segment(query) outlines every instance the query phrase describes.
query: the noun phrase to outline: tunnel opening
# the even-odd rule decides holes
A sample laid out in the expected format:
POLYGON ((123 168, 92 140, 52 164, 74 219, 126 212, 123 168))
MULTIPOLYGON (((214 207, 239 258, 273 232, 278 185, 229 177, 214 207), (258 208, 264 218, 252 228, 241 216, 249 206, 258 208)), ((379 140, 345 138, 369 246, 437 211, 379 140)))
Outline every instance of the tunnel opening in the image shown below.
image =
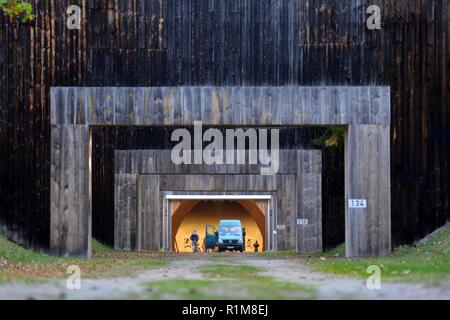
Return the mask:
MULTIPOLYGON (((92 161, 92 235, 102 243, 114 247, 115 236, 119 231, 119 227, 116 223, 115 212, 116 198, 115 193, 116 169, 115 151, 120 150, 128 150, 130 154, 136 150, 154 150, 160 152, 164 152, 173 148, 170 139, 171 133, 179 127, 163 127, 93 126, 92 131, 93 150, 92 161)), ((323 188, 322 197, 323 212, 322 219, 323 249, 331 249, 345 241, 344 214, 345 210, 344 183, 344 149, 343 146, 335 149, 323 148, 322 186, 323 188)), ((312 142, 324 134, 324 129, 319 127, 296 127, 294 128, 280 128, 280 149, 293 151, 301 149, 314 150, 319 148, 312 142)), ((181 190, 170 187, 162 191, 162 201, 167 194, 207 194, 230 193, 237 194, 237 190, 233 188, 225 190, 211 188, 202 192, 197 189, 187 189, 181 190)), ((162 227, 163 222, 158 217, 154 232, 154 244, 150 250, 158 250, 173 251, 172 246, 165 246, 166 242, 162 227)), ((289 228, 283 218, 277 221, 281 229, 274 229, 279 233, 275 236, 280 242, 272 245, 280 250, 296 248, 294 244, 284 245, 287 238, 283 235, 289 228)), ((118 249, 125 250, 133 250, 131 243, 127 246, 119 246, 118 249)), ((128 167, 122 173, 142 173, 127 171, 128 167)), ((250 194, 253 190, 246 191, 239 194, 250 194)), ((156 213, 161 217, 162 208, 156 213)), ((270 190, 261 189, 256 192, 264 192, 270 190)), ((160 205, 166 206, 163 200, 160 205)), ((278 206, 279 214, 282 207, 278 206)))
MULTIPOLYGON (((267 197, 259 199, 241 197, 236 199, 229 195, 225 198, 215 197, 204 198, 199 196, 195 199, 191 199, 187 196, 179 199, 170 199, 168 203, 168 218, 165 230, 170 241, 168 244, 171 251, 175 253, 193 253, 191 236, 195 230, 199 237, 197 252, 203 253, 223 251, 230 252, 239 252, 242 244, 243 252, 258 253, 268 251, 274 242, 272 229, 274 224, 271 212, 272 208, 271 200, 267 197), (220 227, 221 221, 239 221, 243 231, 241 245, 233 248, 226 246, 228 240, 222 231, 224 227, 220 227), (225 244, 218 244, 225 240, 225 244)), ((234 240, 234 245, 239 240, 234 240)))

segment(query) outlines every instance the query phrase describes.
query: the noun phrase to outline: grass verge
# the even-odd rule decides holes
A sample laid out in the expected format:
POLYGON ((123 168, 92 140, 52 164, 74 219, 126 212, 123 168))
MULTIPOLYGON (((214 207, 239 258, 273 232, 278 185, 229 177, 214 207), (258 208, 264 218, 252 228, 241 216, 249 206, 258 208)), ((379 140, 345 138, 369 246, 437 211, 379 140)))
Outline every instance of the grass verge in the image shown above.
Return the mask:
POLYGON ((101 244, 97 241, 93 241, 93 259, 61 258, 55 257, 25 249, 25 248, 8 240, 2 235, 0 235, 0 283, 11 282, 35 282, 47 279, 67 279, 67 268, 71 265, 76 265, 80 267, 83 278, 130 276, 141 270, 165 266, 167 262, 164 256, 160 253, 127 253, 117 252, 110 248, 101 244))
POLYGON ((292 251, 273 253, 268 253, 267 256, 300 259, 315 271, 365 278, 369 276, 367 270, 370 265, 380 266, 382 279, 389 281, 414 282, 420 282, 435 285, 439 285, 440 283, 450 281, 450 226, 440 230, 428 238, 426 242, 420 245, 399 247, 391 254, 385 257, 363 258, 345 258, 345 246, 341 245, 333 249, 322 254, 306 255, 299 255, 292 251))
POLYGON ((450 281, 450 227, 445 227, 440 230, 428 238, 426 242, 420 245, 399 247, 391 254, 385 257, 363 258, 345 258, 345 247, 343 244, 322 254, 302 255, 297 254, 294 250, 264 253, 261 254, 266 257, 292 259, 301 259, 302 263, 306 264, 314 271, 333 273, 333 274, 367 278, 370 274, 367 273, 367 268, 372 265, 380 266, 382 279, 389 281, 420 282, 435 285, 439 285, 440 283, 450 281))

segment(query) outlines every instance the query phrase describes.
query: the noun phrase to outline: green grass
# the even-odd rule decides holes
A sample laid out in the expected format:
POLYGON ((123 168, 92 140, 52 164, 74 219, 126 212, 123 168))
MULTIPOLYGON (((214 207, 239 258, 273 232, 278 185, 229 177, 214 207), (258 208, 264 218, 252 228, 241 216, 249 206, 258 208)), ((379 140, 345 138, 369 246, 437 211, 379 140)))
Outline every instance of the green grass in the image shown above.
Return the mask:
POLYGON ((381 268, 382 278, 389 280, 404 281, 437 283, 443 280, 450 280, 450 228, 445 228, 440 231, 429 239, 427 243, 415 247, 411 246, 398 248, 390 255, 385 257, 369 258, 348 259, 344 257, 344 246, 342 245, 318 257, 312 257, 304 260, 315 270, 322 272, 331 272, 337 274, 368 278, 367 268, 371 265, 376 265, 381 268))
POLYGON ((168 264, 164 256, 157 254, 152 255, 116 252, 111 248, 101 244, 93 239, 92 244, 94 257, 90 259, 74 258, 62 258, 54 257, 41 253, 26 249, 19 245, 6 239, 5 235, 0 235, 0 283, 17 281, 24 282, 32 282, 41 281, 50 278, 59 279, 67 277, 67 268, 71 265, 76 265, 80 266, 83 277, 88 278, 123 276, 130 276, 141 270, 162 267, 168 264))
POLYGON ((345 245, 342 244, 333 249, 323 253, 313 254, 299 254, 294 250, 288 250, 273 252, 265 252, 260 255, 270 258, 299 259, 304 263, 310 266, 312 270, 322 272, 333 273, 339 275, 354 276, 364 278, 368 278, 367 268, 372 265, 376 265, 380 267, 382 273, 382 277, 386 280, 412 282, 423 282, 432 284, 436 284, 442 281, 450 281, 450 227, 442 229, 432 236, 425 244, 416 246, 406 246, 398 248, 391 254, 385 257, 367 258, 357 258, 349 259, 345 258, 345 245))
POLYGON ((116 251, 112 248, 101 243, 95 239, 92 239, 92 251, 96 253, 112 253, 116 251))
POLYGON ((4 235, 0 234, 0 259, 3 258, 10 262, 21 264, 32 264, 49 263, 57 261, 59 259, 47 255, 28 250, 15 243, 8 240, 4 235))
POLYGON ((247 299, 264 300, 298 299, 311 300, 316 298, 315 289, 309 286, 299 284, 291 282, 274 280, 273 278, 265 276, 259 276, 252 279, 247 282, 247 290, 249 293, 247 299))
POLYGON ((172 299, 195 300, 221 300, 225 299, 242 300, 299 299, 315 299, 315 290, 310 287, 294 283, 282 281, 277 281, 269 276, 259 275, 265 269, 248 265, 234 264, 209 264, 201 266, 198 270, 202 273, 205 278, 198 280, 175 279, 148 283, 147 286, 150 299, 172 299))
POLYGON ((206 275, 210 277, 219 278, 246 278, 254 276, 258 273, 262 271, 262 269, 252 266, 247 265, 225 264, 212 264, 208 265, 201 266, 199 270, 206 275))
POLYGON ((212 299, 221 299, 225 297, 212 294, 209 292, 214 292, 214 288, 215 282, 210 280, 196 280, 176 279, 170 280, 152 282, 147 284, 147 291, 151 299, 160 300, 165 299, 203 300, 212 299))
POLYGON ((175 279, 163 281, 151 282, 146 284, 148 295, 150 299, 171 299, 194 300, 270 300, 275 299, 279 300, 286 299, 315 299, 315 290, 309 287, 298 284, 287 282, 275 281, 271 277, 259 276, 247 279, 221 280, 206 279, 198 280, 175 279))
MULTIPOLYGON (((135 259, 130 259, 125 263, 129 266, 138 268, 140 270, 159 268, 164 267, 168 265, 168 263, 167 259, 163 258, 133 258, 135 259)), ((131 275, 135 273, 135 269, 131 269, 129 273, 129 275, 131 275)), ((125 275, 124 271, 123 273, 122 271, 121 275, 125 275)))

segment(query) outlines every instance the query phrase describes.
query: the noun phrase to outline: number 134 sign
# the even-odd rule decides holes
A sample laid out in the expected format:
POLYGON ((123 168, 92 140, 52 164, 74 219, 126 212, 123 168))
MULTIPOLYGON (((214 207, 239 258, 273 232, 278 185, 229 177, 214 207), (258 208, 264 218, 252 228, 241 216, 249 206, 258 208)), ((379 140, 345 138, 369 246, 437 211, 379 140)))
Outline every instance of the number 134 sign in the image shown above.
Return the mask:
POLYGON ((349 208, 367 208, 367 200, 365 199, 350 199, 349 202, 349 208))

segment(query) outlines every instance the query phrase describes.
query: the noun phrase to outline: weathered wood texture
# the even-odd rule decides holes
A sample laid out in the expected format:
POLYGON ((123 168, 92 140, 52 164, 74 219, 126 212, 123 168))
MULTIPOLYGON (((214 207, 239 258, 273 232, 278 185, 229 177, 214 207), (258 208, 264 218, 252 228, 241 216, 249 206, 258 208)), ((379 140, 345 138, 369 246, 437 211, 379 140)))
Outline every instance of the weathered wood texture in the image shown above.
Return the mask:
POLYGON ((161 183, 159 175, 148 175, 146 176, 140 176, 139 179, 138 193, 134 192, 138 195, 139 201, 139 205, 137 213, 138 215, 137 220, 139 221, 140 229, 139 234, 140 238, 137 238, 136 242, 138 243, 138 249, 155 251, 159 251, 161 249, 162 237, 162 211, 163 197, 160 191, 160 187, 161 183))
POLYGON ((346 255, 350 257, 371 256, 375 255, 382 256, 391 252, 391 203, 390 192, 391 188, 390 173, 390 151, 389 126, 348 126, 348 142, 345 147, 346 159, 346 201, 353 199, 367 199, 367 208, 351 208, 346 204, 346 255))
POLYGON ((100 125, 151 126, 164 124, 172 126, 183 125, 191 125, 196 121, 201 121, 204 125, 279 126, 297 126, 367 124, 389 125, 391 121, 390 116, 390 88, 374 86, 364 87, 355 86, 349 87, 318 86, 306 87, 273 87, 269 86, 251 87, 205 87, 181 87, 127 88, 105 87, 76 88, 72 87, 55 87, 51 89, 51 124, 64 125, 100 125))
MULTIPOLYGON (((155 219, 162 216, 163 192, 168 193, 212 193, 217 194, 221 192, 223 194, 247 194, 256 192, 261 193, 269 193, 274 194, 278 202, 277 207, 278 217, 287 217, 291 215, 290 209, 295 207, 295 202, 289 203, 290 197, 282 197, 278 200, 277 191, 280 186, 286 190, 285 183, 295 184, 295 175, 264 176, 256 175, 242 175, 237 175, 143 175, 140 177, 152 177, 159 179, 159 185, 157 182, 140 184, 139 198, 146 197, 152 195, 148 200, 148 206, 141 209, 144 217, 152 217, 155 219), (155 197, 160 197, 158 201, 155 197)), ((290 243, 290 238, 295 239, 295 227, 278 233, 277 238, 277 244, 279 249, 295 248, 295 240, 290 243), (293 234, 286 234, 290 229, 293 234)), ((147 234, 154 233, 158 229, 157 234, 162 238, 162 223, 153 226, 144 230, 147 234)), ((143 247, 155 250, 156 242, 143 247)), ((152 240, 156 241, 157 239, 154 235, 152 240)), ((290 220, 286 224, 291 225, 290 220)), ((156 243, 161 246, 162 242, 156 243)))
MULTIPOLYGON (((346 239, 353 236, 357 239, 347 243, 346 255, 350 256, 387 254, 391 248, 390 223, 380 227, 378 220, 390 219, 390 183, 387 189, 384 184, 375 184, 368 193, 364 179, 372 177, 374 171, 383 171, 386 179, 390 180, 390 143, 373 143, 367 139, 379 139, 378 133, 383 137, 384 131, 379 128, 390 129, 390 88, 368 87, 250 87, 226 88, 198 87, 190 88, 177 88, 51 88, 51 123, 63 127, 109 125, 155 125, 149 116, 144 116, 143 109, 149 114, 154 114, 154 104, 150 107, 144 103, 142 97, 149 91, 164 91, 162 100, 166 100, 170 111, 162 120, 164 124, 170 126, 183 124, 190 125, 190 120, 200 120, 209 125, 301 126, 302 125, 335 124, 348 126, 350 132, 362 132, 364 127, 375 128, 375 132, 366 135, 350 134, 346 135, 347 150, 345 158, 346 164, 350 168, 358 166, 358 172, 354 177, 351 170, 346 170, 347 182, 345 188, 348 195, 357 194, 373 203, 364 214, 356 219, 351 215, 346 215, 346 239), (194 105, 188 103, 176 108, 178 101, 188 101, 186 92, 197 91, 202 98, 198 103, 201 110, 199 118, 178 120, 173 114, 189 114, 194 105), (220 91, 225 97, 222 101, 234 101, 221 110, 213 101, 212 106, 215 111, 213 117, 204 114, 211 106, 211 101, 204 96, 214 95, 220 91), (269 114, 263 117, 265 108, 269 103, 276 110, 290 110, 286 114, 302 115, 306 111, 306 116, 292 117, 273 117, 269 114), (364 150, 365 156, 382 155, 381 160, 375 163, 364 161, 358 162, 358 156, 353 155, 360 150, 364 150), (235 121, 235 115, 241 113, 241 105, 245 106, 252 105, 249 111, 253 116, 240 117, 235 121), (346 101, 334 109, 330 103, 332 95, 347 97, 337 101, 346 101), (256 104, 254 98, 237 100, 252 93, 258 97, 256 104), (366 241, 366 237, 384 238, 375 243, 366 241), (351 115, 339 117, 337 121, 330 122, 332 117, 343 113, 351 115), (287 97, 286 104, 272 104, 273 99, 278 102, 287 97), (388 207, 379 204, 380 200, 387 200, 388 207), (85 110, 79 118, 75 116, 79 110, 85 110), (225 111, 230 113, 232 117, 222 117, 225 111), (123 99, 114 99, 115 95, 127 97, 123 99), (77 118, 85 120, 76 126, 77 118), (143 123, 143 118, 149 119, 150 123, 143 123), (315 92, 320 92, 315 99, 315 92), (371 147, 364 149, 367 144, 371 147)), ((278 241, 284 244, 296 242, 292 221, 296 222, 297 212, 296 206, 287 207, 283 206, 287 215, 278 217, 286 227, 289 238, 285 240, 284 235, 278 236, 278 241)), ((65 205, 66 196, 60 203, 61 208, 52 208, 51 214, 61 216, 64 209, 81 220, 85 220, 86 216, 91 217, 90 206, 87 213, 74 204, 65 205)), ((90 148, 76 160, 57 159, 65 166, 77 169, 78 163, 84 161, 86 169, 90 160, 90 148)), ((284 204, 296 203, 295 185, 278 181, 280 188, 285 188, 282 193, 284 198, 291 199, 284 204)), ((169 159, 156 159, 149 166, 157 167, 166 166, 166 172, 183 173, 181 166, 171 166, 169 159)), ((85 194, 90 201, 91 191, 80 187, 77 194, 85 194)), ((131 161, 131 170, 138 167, 138 160, 131 161)), ((53 218, 67 225, 72 223, 61 218, 53 218)), ((288 153, 283 160, 289 165, 290 157, 288 153)), ((317 219, 312 218, 314 222, 311 230, 317 227, 317 219)), ((59 245, 64 248, 68 245, 62 240, 59 245)), ((316 237, 316 245, 320 240, 320 248, 323 239, 316 237)), ((311 210, 308 214, 319 214, 317 210, 311 210)), ((305 185, 296 190, 309 190, 305 185)), ((88 136, 86 136, 83 144, 88 145, 88 136)), ((312 250, 319 248, 311 245, 312 250)), ((144 241, 147 250, 149 245, 144 241)), ((303 247, 309 246, 302 242, 303 247)), ((312 185, 318 185, 311 180, 312 185)))
MULTIPOLYGON (((322 152, 317 150, 280 150, 280 172, 274 176, 261 176, 259 166, 200 165, 194 166, 173 166, 170 156, 171 150, 116 150, 115 155, 115 195, 115 248, 123 250, 130 250, 129 241, 122 241, 123 235, 129 235, 131 226, 128 222, 130 216, 139 214, 154 222, 141 228, 141 234, 158 234, 161 238, 163 198, 158 192, 216 192, 237 193, 260 192, 276 194, 276 219, 278 225, 283 225, 283 229, 277 231, 277 249, 293 249, 297 247, 298 251, 308 253, 322 251, 321 208, 322 204, 321 183, 321 174, 322 152), (298 217, 310 218, 309 232, 297 234, 296 223, 298 217), (307 187, 296 188, 296 181, 305 181, 312 175, 318 180, 314 189, 307 187), (139 198, 140 204, 139 212, 129 204, 130 199, 139 198), (137 175, 145 177, 144 181, 139 178, 139 189, 129 180, 137 175), (155 225, 154 219, 158 219, 160 225, 155 225), (117 228, 126 228, 127 230, 117 230, 117 228), (308 161, 300 160, 308 157, 308 161)), ((157 236, 149 236, 153 242, 142 242, 141 248, 154 249, 162 244, 157 236)))
POLYGON ((52 214, 51 219, 50 252, 55 255, 81 256, 90 255, 91 249, 91 186, 91 176, 88 161, 91 151, 88 126, 52 126, 51 203, 52 214))
MULTIPOLYGON (((190 85, 363 85, 372 84, 392 86, 392 119, 392 217, 393 237, 396 244, 409 243, 440 226, 449 218, 448 188, 449 152, 448 146, 449 136, 449 19, 450 1, 446 0, 316 0, 306 1, 272 0, 214 1, 154 0, 128 1, 87 0, 33 0, 37 19, 30 25, 20 25, 0 15, 0 137, 0 201, 0 228, 11 238, 30 247, 48 250, 50 223, 50 153, 49 98, 50 86, 167 86, 190 85), (81 4, 84 13, 81 31, 65 29, 65 11, 69 4, 81 4), (377 2, 382 9, 382 30, 369 32, 364 26, 367 6, 377 2)), ((98 181, 113 181, 112 171, 107 174, 108 162, 98 169, 98 181)), ((111 130, 102 130, 98 137, 101 142, 112 141, 111 130)), ((94 214, 97 235, 102 235, 103 225, 109 227, 108 221, 98 221, 94 214)), ((94 200, 100 207, 110 197, 100 191, 94 200)), ((129 138, 121 137, 131 141, 136 134, 134 130, 128 130, 129 138)), ((330 169, 324 162, 324 173, 330 169)))
POLYGON ((140 241, 141 237, 140 232, 140 222, 138 208, 138 197, 137 193, 138 187, 138 175, 134 174, 122 174, 116 176, 115 180, 116 182, 114 198, 115 198, 114 237, 114 247, 119 248, 125 251, 140 251, 140 241))
MULTIPOLYGON (((214 87, 149 88, 52 88, 51 122, 61 125, 77 123, 79 118, 84 120, 79 125, 155 125, 150 115, 155 114, 156 104, 150 102, 154 99, 143 99, 147 96, 155 96, 155 92, 162 92, 161 100, 169 106, 163 118, 157 121, 169 125, 190 125, 192 121, 201 121, 207 125, 255 125, 259 126, 272 125, 298 126, 303 125, 389 125, 390 121, 390 90, 385 87, 235 87, 220 88, 214 87), (287 115, 277 117, 265 112, 267 105, 281 111, 276 113, 287 115), (197 116, 178 119, 175 115, 185 115, 192 114, 194 109, 199 107, 200 111, 197 116), (251 106, 242 118, 242 107, 251 106), (83 110, 80 117, 75 116, 79 110, 83 110), (192 92, 200 99, 192 99, 192 92), (212 108, 214 112, 206 112, 212 108), (220 91, 221 99, 217 98, 220 91)), ((379 212, 378 204, 370 209, 370 215, 386 215, 390 218, 390 209, 384 212, 379 212)), ((389 149, 391 144, 375 145, 374 153, 385 153, 389 157, 391 153, 377 149, 383 147, 389 149)), ((369 223, 362 227, 361 232, 367 233, 371 230, 379 231, 376 226, 369 223)), ((350 145, 355 148, 364 141, 349 135, 350 145)), ((385 250, 366 248, 366 253, 375 255, 385 250)), ((377 194, 389 193, 386 197, 390 200, 390 189, 377 190, 377 194)), ((290 214, 296 222, 296 208, 289 208, 290 214)), ((168 171, 178 172, 181 168, 172 166, 168 171)), ((292 185, 286 192, 286 198, 292 194, 289 190, 295 190, 292 185)), ((289 229, 290 241, 296 241, 289 229)), ((390 248, 391 242, 390 235, 386 243, 390 248)), ((322 237, 317 242, 322 248, 322 237)), ((346 230, 348 234, 350 225, 346 223, 346 230)), ((286 220, 293 221, 281 216, 280 221, 286 220)), ((363 187, 357 186, 358 190, 362 192, 363 187)), ((169 161, 162 161, 168 166, 169 161)), ((362 165, 362 170, 369 169, 362 165)), ((378 195, 373 201, 378 202, 378 195)), ((346 161, 352 160, 347 156, 346 161)))
POLYGON ((307 152, 300 150, 298 156, 298 173, 296 181, 297 205, 297 215, 296 219, 297 237, 297 242, 296 251, 302 253, 309 253, 322 252, 323 247, 322 236, 322 152, 319 151, 307 152), (308 220, 303 222, 297 220, 308 220))
MULTIPOLYGON (((267 166, 260 163, 251 165, 240 165, 236 164, 232 165, 225 164, 221 165, 208 165, 204 164, 198 165, 184 165, 186 164, 177 165, 172 162, 171 156, 172 150, 116 150, 114 154, 115 166, 114 170, 115 174, 192 174, 217 175, 222 174, 226 175, 241 174, 249 174, 256 175, 261 174, 261 169, 267 166)), ((298 174, 299 170, 298 155, 300 151, 295 149, 291 150, 282 149, 278 151, 279 155, 279 171, 275 174, 298 174)), ((321 161, 322 150, 304 150, 305 153, 313 152, 319 154, 321 161)), ((245 153, 248 160, 248 149, 245 153)), ((311 163, 305 163, 305 165, 314 165, 311 163)), ((314 160, 320 160, 314 157, 314 160)))
MULTIPOLYGON (((98 141, 94 143, 93 158, 93 227, 93 233, 96 238, 106 243, 114 245, 114 177, 115 167, 130 166, 128 159, 125 164, 114 162, 115 150, 125 150, 119 152, 137 152, 145 156, 146 151, 141 149, 159 149, 148 153, 163 151, 168 154, 175 143, 170 143, 171 134, 176 127, 172 128, 162 127, 142 127, 131 129, 127 127, 99 127, 93 129, 93 141, 98 141), (137 149, 142 151, 132 151, 137 149)), ((328 248, 344 242, 344 171, 340 164, 343 157, 343 147, 342 152, 338 151, 323 150, 324 160, 324 166, 328 171, 324 172, 322 179, 328 183, 324 184, 327 188, 323 195, 323 226, 328 232, 323 235, 324 243, 328 248)), ((311 149, 318 148, 311 142, 323 133, 323 128, 280 128, 280 145, 281 153, 297 149, 311 149)), ((250 173, 259 174, 259 170, 252 166, 245 168, 245 166, 230 167, 225 170, 217 168, 218 172, 250 173)), ((162 165, 158 165, 165 173, 165 168, 171 168, 171 162, 167 162, 162 165)), ((193 174, 200 171, 198 166, 191 166, 189 172, 193 174)), ((147 160, 138 163, 145 163, 152 168, 152 161, 147 160)), ((133 172, 122 168, 120 172, 133 172)), ((280 172, 284 172, 283 165, 283 161, 280 172)), ((294 173, 289 167, 287 172, 294 173)), ((193 134, 192 128, 187 129, 193 134)), ((221 129, 224 135, 226 130, 221 129)))

